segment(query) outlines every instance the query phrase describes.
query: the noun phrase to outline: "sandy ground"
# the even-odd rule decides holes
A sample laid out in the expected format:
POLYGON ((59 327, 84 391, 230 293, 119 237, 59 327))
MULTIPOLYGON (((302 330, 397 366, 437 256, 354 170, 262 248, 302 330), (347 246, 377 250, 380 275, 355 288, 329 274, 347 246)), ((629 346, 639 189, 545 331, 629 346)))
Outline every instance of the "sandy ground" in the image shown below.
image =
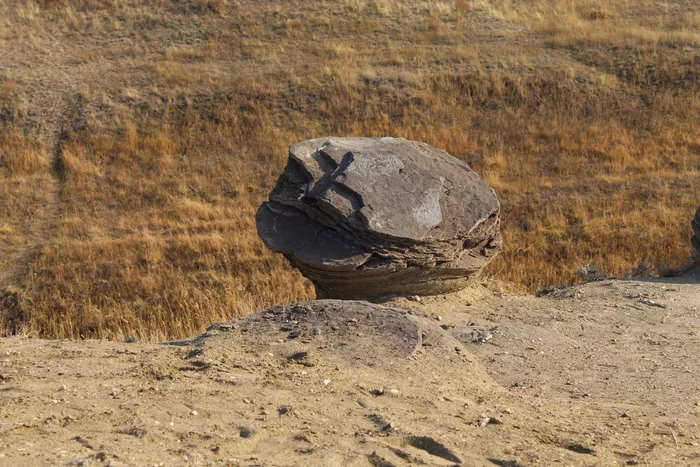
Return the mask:
POLYGON ((304 314, 304 306, 282 308, 216 326, 196 339, 159 345, 97 341, 48 341, 13 338, 0 340, 0 465, 239 465, 243 466, 334 465, 377 466, 425 465, 522 466, 545 465, 700 465, 700 379, 696 365, 700 352, 700 269, 676 278, 652 280, 607 280, 556 290, 543 297, 494 295, 485 289, 412 301, 402 298, 384 304, 410 311, 388 310, 376 305, 358 305, 364 312, 346 311, 336 302, 329 302, 321 315, 304 314))

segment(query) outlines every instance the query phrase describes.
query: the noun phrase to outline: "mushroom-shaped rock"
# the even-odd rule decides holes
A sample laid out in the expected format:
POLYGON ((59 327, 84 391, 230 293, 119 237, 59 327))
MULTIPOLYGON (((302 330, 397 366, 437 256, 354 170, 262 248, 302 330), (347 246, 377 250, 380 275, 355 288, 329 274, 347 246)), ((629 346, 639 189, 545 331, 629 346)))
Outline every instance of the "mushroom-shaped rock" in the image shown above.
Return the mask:
POLYGON ((268 201, 261 205, 257 214, 257 232, 268 247, 285 255, 316 286, 317 296, 325 298, 367 298, 395 294, 431 295, 456 291, 465 287, 473 276, 500 251, 502 243, 500 231, 500 207, 496 194, 467 164, 442 151, 425 144, 398 138, 347 138, 330 137, 307 141, 291 146, 288 163, 268 201))

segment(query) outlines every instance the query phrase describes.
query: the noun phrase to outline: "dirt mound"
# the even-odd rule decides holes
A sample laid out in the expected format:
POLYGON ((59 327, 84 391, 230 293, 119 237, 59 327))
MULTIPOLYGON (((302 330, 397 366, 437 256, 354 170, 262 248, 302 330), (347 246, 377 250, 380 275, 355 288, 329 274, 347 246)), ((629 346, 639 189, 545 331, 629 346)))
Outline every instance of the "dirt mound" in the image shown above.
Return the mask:
POLYGON ((201 345, 207 349, 232 347, 258 352, 270 352, 285 356, 288 360, 308 366, 337 364, 355 371, 359 369, 384 369, 407 364, 412 361, 431 359, 441 362, 440 372, 471 375, 476 388, 483 389, 489 386, 488 377, 483 369, 479 367, 461 344, 432 320, 411 311, 383 306, 362 301, 318 300, 276 307, 244 318, 213 326, 206 334, 191 342, 195 345, 201 345))

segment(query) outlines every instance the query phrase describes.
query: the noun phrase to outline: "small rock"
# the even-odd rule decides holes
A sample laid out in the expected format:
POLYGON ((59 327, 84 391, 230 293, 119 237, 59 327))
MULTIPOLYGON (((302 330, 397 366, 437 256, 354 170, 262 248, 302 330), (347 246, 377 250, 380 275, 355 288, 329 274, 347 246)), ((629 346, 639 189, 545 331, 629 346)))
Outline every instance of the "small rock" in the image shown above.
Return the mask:
POLYGON ((255 434, 255 430, 245 427, 241 427, 239 431, 239 433, 240 437, 245 438, 250 438, 255 434))
POLYGON ((280 416, 283 416, 292 412, 293 411, 293 407, 289 405, 283 405, 278 408, 278 412, 280 416))
POLYGON ((290 361, 299 362, 303 362, 308 360, 309 356, 308 352, 303 351, 301 352, 297 352, 286 357, 290 361))
POLYGON ((392 395, 397 395, 399 394, 399 390, 395 388, 390 388, 388 392, 392 395))
POLYGON ((382 387, 378 388, 374 388, 370 390, 370 394, 377 396, 383 395, 385 392, 384 388, 382 387))
POLYGON ((423 301, 421 296, 416 295, 411 295, 407 297, 408 300, 413 301, 420 303, 423 301))
POLYGON ((192 410, 190 413, 190 415, 194 416, 198 415, 198 412, 196 410, 192 410))
POLYGON ((502 421, 494 417, 485 417, 479 422, 479 426, 482 428, 486 427, 488 425, 502 424, 502 421))
POLYGON ((563 446, 566 449, 576 453, 583 454, 595 455, 595 450, 578 443, 570 443, 563 446))
POLYGON ((473 340, 474 344, 475 343, 481 344, 486 343, 493 339, 493 334, 490 332, 487 332, 483 333, 479 333, 473 340))

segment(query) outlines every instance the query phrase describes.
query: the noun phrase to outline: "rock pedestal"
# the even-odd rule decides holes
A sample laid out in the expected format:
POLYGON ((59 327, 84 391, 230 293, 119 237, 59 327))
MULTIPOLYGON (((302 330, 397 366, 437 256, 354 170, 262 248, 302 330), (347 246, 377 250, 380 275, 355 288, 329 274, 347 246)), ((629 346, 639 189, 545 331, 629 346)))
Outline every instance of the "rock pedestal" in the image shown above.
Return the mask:
POLYGON ((366 298, 395 294, 431 295, 456 291, 465 287, 473 276, 500 251, 502 243, 500 231, 500 206, 494 191, 463 162, 442 151, 425 144, 398 138, 343 138, 330 137, 307 141, 291 146, 288 163, 268 201, 261 205, 257 214, 258 233, 268 247, 285 255, 316 287, 318 296, 326 298, 366 298))

